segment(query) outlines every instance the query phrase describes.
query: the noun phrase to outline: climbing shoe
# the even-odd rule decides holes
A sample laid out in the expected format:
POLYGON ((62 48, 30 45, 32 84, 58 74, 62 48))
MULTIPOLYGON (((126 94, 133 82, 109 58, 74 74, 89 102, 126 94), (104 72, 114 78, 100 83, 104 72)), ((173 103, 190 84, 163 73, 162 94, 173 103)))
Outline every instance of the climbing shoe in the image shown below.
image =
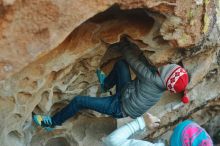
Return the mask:
POLYGON ((35 124, 42 127, 47 131, 52 131, 54 127, 52 124, 53 124, 52 121, 51 117, 49 116, 35 115, 33 115, 33 120, 35 124))
POLYGON ((97 69, 96 72, 101 88, 101 92, 103 93, 106 92, 105 88, 104 87, 104 81, 106 77, 105 73, 99 69, 97 69))

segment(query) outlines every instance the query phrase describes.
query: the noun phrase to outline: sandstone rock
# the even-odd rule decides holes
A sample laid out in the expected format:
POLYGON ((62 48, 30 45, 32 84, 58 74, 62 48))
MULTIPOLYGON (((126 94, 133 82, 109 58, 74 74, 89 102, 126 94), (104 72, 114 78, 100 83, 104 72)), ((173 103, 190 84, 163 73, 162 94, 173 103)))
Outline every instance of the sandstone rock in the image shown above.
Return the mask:
POLYGON ((198 43, 208 31, 212 23, 212 16, 214 7, 213 5, 214 1, 205 1, 204 3, 200 3, 190 0, 185 1, 180 0, 176 1, 149 1, 141 0, 143 1, 135 0, 130 1, 118 0, 109 0, 104 2, 100 1, 87 1, 85 4, 83 1, 69 0, 64 2, 60 1, 54 1, 46 0, 33 2, 31 1, 24 1, 2 0, 0 3, 2 13, 0 19, 1 23, 0 25, 1 31, 0 35, 1 39, 0 44, 2 46, 0 60, 0 79, 2 80, 19 71, 30 63, 44 55, 59 45, 67 36, 73 30, 88 19, 98 13, 105 10, 114 4, 119 4, 123 9, 146 8, 157 13, 163 14, 166 18, 164 22, 159 30, 163 38, 168 41, 176 47, 186 47, 198 43))
MULTIPOLYGON (((168 1, 126 0, 90 1, 77 1, 73 0, 63 1, 57 1, 43 0, 39 1, 9 0, 0 0, 0 44, 1 48, 0 65, 0 146, 7 146, 17 145, 21 146, 28 145, 33 146, 38 145, 47 146, 59 143, 66 146, 83 145, 101 145, 101 138, 112 131, 116 126, 116 121, 108 117, 89 111, 83 111, 53 132, 47 133, 31 124, 31 116, 32 112, 44 114, 53 114, 67 104, 75 95, 105 96, 100 94, 95 71, 98 67, 102 67, 107 74, 111 69, 113 64, 121 56, 114 50, 107 50, 108 45, 118 41, 121 35, 126 34, 144 51, 146 56, 157 66, 168 63, 182 63, 191 75, 191 82, 188 88, 192 101, 189 105, 183 106, 180 102, 180 95, 171 95, 167 93, 150 111, 161 118, 163 122, 159 130, 146 133, 141 137, 156 138, 168 131, 182 119, 192 117, 205 124, 211 117, 201 120, 200 115, 211 107, 218 106, 219 100, 219 59, 219 17, 214 18, 215 11, 219 16, 219 6, 212 1, 196 1, 188 0, 168 1), (205 110, 197 109, 204 106, 205 110)), ((212 115, 218 115, 215 111, 212 115)))

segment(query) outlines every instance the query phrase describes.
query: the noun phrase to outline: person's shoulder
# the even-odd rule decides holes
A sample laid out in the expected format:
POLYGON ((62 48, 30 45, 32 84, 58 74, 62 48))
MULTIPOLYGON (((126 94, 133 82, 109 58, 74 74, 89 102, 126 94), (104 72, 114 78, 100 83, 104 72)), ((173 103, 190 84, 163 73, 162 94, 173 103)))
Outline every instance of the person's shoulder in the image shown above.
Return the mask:
POLYGON ((165 88, 163 80, 162 80, 160 75, 158 73, 153 75, 153 80, 151 80, 155 82, 154 83, 157 87, 163 91, 167 89, 165 88))

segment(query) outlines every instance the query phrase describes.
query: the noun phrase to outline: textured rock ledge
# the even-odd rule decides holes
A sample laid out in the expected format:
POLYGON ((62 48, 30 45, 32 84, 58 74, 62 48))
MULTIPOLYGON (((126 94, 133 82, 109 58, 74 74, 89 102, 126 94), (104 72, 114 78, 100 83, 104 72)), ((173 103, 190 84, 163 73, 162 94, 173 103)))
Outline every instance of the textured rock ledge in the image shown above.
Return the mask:
POLYGON ((207 0, 203 2, 199 0, 194 1, 192 0, 177 0, 179 1, 171 0, 160 1, 137 0, 116 0, 98 1, 89 0, 85 2, 81 0, 80 1, 74 0, 60 1, 40 0, 36 1, 8 0, 1 0, 0 3, 1 12, 0 21, 0 44, 1 48, 0 63, 0 81, 19 71, 30 63, 44 55, 58 46, 71 32, 88 19, 97 14, 107 9, 114 4, 118 4, 121 8, 125 9, 144 8, 150 11, 161 14, 163 18, 162 20, 157 22, 162 26, 159 28, 160 33, 164 39, 169 41, 174 47, 185 47, 194 45, 201 41, 212 25, 213 21, 214 5, 214 0, 207 0))
POLYGON ((150 111, 162 118, 161 128, 155 132, 146 133, 143 137, 154 139, 170 130, 171 127, 184 117, 191 116, 202 124, 207 123, 212 116, 206 116, 206 120, 198 118, 209 110, 215 116, 218 112, 212 112, 212 106, 218 107, 219 99, 213 100, 219 97, 219 41, 219 21, 215 14, 219 15, 218 6, 214 1, 206 1, 202 2, 189 0, 168 1, 104 1, 66 1, 23 1, 19 0, 13 1, 2 0, 0 4, 0 44, 1 48, 0 63, 0 123, 0 146, 7 146, 15 145, 19 146, 40 144, 44 146, 60 143, 73 146, 91 143, 95 145, 101 145, 101 137, 111 132, 116 126, 116 121, 92 111, 84 111, 64 124, 52 133, 47 133, 31 124, 31 113, 52 114, 64 106, 75 96, 79 94, 83 95, 100 96, 95 71, 100 65, 108 73, 113 63, 120 55, 111 50, 107 50, 107 44, 117 42, 121 34, 127 34, 135 41, 156 66, 170 62, 183 64, 192 76, 189 87, 189 94, 193 100, 190 105, 183 107, 174 95, 165 95, 157 105, 150 111), (195 110, 202 105, 207 108, 195 110))

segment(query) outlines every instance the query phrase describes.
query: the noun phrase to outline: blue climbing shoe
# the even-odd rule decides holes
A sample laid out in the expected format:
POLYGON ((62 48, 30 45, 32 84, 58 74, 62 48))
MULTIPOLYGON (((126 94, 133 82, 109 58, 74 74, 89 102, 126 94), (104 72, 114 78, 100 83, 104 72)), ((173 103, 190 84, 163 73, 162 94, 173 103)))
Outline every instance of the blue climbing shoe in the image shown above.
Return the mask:
POLYGON ((35 115, 34 114, 33 119, 34 123, 39 126, 43 127, 46 131, 52 131, 54 127, 52 125, 52 120, 50 116, 35 115))
POLYGON ((104 81, 106 77, 105 73, 99 69, 97 69, 96 72, 101 88, 101 92, 103 93, 106 92, 104 86, 104 81))

